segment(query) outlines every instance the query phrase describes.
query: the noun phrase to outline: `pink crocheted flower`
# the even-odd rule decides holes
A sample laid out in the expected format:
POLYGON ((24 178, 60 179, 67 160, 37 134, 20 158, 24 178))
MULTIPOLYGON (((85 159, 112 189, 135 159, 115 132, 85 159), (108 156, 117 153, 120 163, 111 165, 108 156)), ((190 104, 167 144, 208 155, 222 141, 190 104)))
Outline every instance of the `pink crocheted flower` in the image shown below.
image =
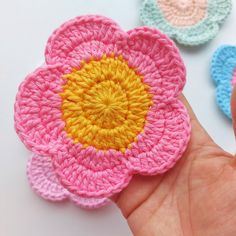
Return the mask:
POLYGON ((190 137, 190 126, 189 117, 185 108, 178 98, 185 84, 185 68, 177 48, 169 38, 157 30, 146 27, 136 28, 127 32, 122 31, 118 25, 111 20, 100 16, 83 16, 74 19, 66 23, 56 30, 50 38, 46 48, 46 63, 27 77, 20 87, 17 97, 15 108, 15 126, 18 134, 24 143, 39 159, 49 157, 58 179, 67 191, 84 198, 96 198, 109 197, 126 187, 134 174, 151 175, 162 174, 172 167, 182 155, 186 148, 190 137))

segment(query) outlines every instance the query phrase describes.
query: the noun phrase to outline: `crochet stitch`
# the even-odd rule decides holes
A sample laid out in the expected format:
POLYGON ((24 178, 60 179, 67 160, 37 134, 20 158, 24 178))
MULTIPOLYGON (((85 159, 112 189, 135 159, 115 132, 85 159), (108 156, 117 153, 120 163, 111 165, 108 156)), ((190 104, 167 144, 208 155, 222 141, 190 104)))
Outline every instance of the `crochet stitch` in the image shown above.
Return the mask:
POLYGON ((57 202, 69 200, 79 207, 87 209, 92 209, 104 206, 110 201, 105 198, 83 198, 78 196, 71 193, 61 185, 57 177, 50 158, 41 156, 34 154, 28 162, 27 169, 27 176, 33 190, 40 196, 46 200, 57 202))
POLYGON ((214 38, 218 33, 220 24, 222 24, 230 13, 232 6, 231 0, 160 0, 144 0, 141 9, 140 13, 141 19, 146 25, 153 26, 158 28, 165 33, 170 37, 177 40, 180 44, 193 46, 203 44, 214 38))
POLYGON ((45 53, 46 63, 27 77, 20 87, 16 100, 15 109, 15 128, 22 141, 39 159, 49 157, 60 184, 69 192, 83 198, 95 198, 100 200, 109 197, 125 188, 134 174, 151 175, 161 174, 171 169, 186 149, 190 136, 190 120, 186 109, 178 98, 183 89, 186 79, 185 67, 177 49, 173 42, 158 30, 146 27, 141 27, 125 32, 113 21, 105 17, 89 15, 78 17, 67 22, 54 32, 48 42, 45 53))
POLYGON ((221 110, 226 114, 228 118, 232 119, 230 105, 230 101, 233 87, 236 83, 236 48, 235 46, 231 46, 225 45, 217 49, 213 56, 211 67, 211 72, 212 78, 216 84, 217 88, 216 96, 217 100, 217 102, 221 110))

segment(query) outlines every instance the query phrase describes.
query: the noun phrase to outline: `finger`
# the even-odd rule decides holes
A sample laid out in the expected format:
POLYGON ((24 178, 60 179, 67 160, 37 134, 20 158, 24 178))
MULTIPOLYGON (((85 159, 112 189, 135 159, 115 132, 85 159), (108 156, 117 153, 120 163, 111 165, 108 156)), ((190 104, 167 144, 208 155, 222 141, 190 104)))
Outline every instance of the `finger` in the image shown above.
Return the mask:
POLYGON ((195 148, 195 146, 199 146, 203 144, 205 145, 206 144, 213 141, 209 135, 206 131, 202 126, 199 121, 192 109, 192 108, 183 94, 181 94, 180 99, 185 106, 187 110, 190 117, 190 119, 192 130, 191 138, 189 148, 195 148))
POLYGON ((180 96, 180 99, 187 109, 189 115, 191 120, 196 120, 197 124, 200 126, 201 126, 194 112, 193 111, 192 107, 191 106, 188 102, 186 98, 182 93, 180 96))
POLYGON ((235 86, 232 93, 231 100, 231 109, 232 117, 234 132, 236 136, 236 86, 235 86))

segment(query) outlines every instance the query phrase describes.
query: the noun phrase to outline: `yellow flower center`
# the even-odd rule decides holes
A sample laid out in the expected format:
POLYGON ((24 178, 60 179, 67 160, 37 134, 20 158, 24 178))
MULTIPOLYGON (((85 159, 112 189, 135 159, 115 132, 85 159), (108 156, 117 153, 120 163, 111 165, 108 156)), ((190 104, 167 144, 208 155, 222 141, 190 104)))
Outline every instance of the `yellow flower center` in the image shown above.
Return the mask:
POLYGON ((143 77, 137 74, 134 69, 130 68, 125 60, 120 56, 104 56, 99 60, 92 60, 86 63, 84 62, 79 70, 74 69, 71 73, 64 76, 66 82, 60 95, 62 99, 62 117, 65 122, 65 130, 69 137, 73 139, 74 143, 80 143, 85 147, 92 146, 99 150, 104 150, 113 149, 124 152, 136 139, 137 135, 142 132, 146 121, 146 116, 152 104, 152 97, 149 93, 149 86, 143 83, 143 77))

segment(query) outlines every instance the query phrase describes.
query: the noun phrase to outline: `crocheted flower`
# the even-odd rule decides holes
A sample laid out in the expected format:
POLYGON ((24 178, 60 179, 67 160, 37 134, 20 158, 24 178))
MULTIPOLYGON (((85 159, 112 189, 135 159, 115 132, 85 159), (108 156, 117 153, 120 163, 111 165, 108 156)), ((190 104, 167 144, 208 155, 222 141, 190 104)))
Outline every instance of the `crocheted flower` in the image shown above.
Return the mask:
POLYGON ((236 83, 236 47, 234 46, 221 46, 214 54, 212 61, 211 69, 211 73, 212 77, 216 84, 217 88, 217 102, 220 108, 230 119, 232 118, 231 113, 230 104, 230 100, 233 88, 236 83))
POLYGON ((111 20, 100 16, 83 16, 74 19, 66 23, 56 30, 50 38, 46 48, 46 63, 27 77, 20 87, 16 100, 15 111, 15 125, 17 133, 25 145, 39 157, 49 157, 59 181, 69 192, 84 198, 94 198, 109 197, 125 188, 134 174, 153 175, 164 173, 173 166, 182 155, 186 148, 190 137, 190 125, 188 113, 178 98, 184 86, 186 77, 185 68, 178 50, 171 40, 157 30, 146 27, 137 28, 127 32, 122 31, 118 25, 111 20))
POLYGON ((144 0, 141 10, 141 18, 143 22, 147 25, 156 27, 167 34, 172 38, 176 39, 180 43, 186 45, 197 45, 205 43, 210 40, 214 38, 218 33, 220 24, 222 24, 231 11, 232 5, 231 0, 144 0))
POLYGON ((27 169, 27 175, 32 188, 36 193, 46 200, 57 202, 69 200, 79 207, 87 209, 92 209, 104 206, 110 201, 105 198, 83 198, 71 193, 65 188, 61 185, 57 177, 50 158, 49 157, 41 156, 34 154, 28 162, 27 169))

